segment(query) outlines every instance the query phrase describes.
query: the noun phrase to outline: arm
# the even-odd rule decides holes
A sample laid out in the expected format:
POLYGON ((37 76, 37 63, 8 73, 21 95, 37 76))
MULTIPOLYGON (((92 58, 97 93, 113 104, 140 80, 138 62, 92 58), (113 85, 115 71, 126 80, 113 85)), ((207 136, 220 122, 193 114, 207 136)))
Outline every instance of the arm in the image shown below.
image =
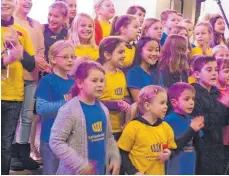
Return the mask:
MULTIPOLYGON (((77 118, 74 113, 74 116, 67 107, 68 106, 63 106, 59 111, 52 128, 51 130, 51 134, 49 143, 50 147, 54 153, 62 162, 65 166, 66 167, 72 171, 70 172, 74 174, 78 174, 80 173, 87 168, 88 164, 88 160, 83 158, 81 153, 77 151, 76 151, 71 147, 66 142, 71 135, 74 131, 74 126, 75 126, 77 122, 77 118)), ((78 136, 79 138, 82 136, 78 136)))
POLYGON ((111 101, 105 100, 101 100, 101 101, 109 110, 110 111, 120 111, 120 109, 118 105, 118 101, 111 101))
POLYGON ((46 100, 42 98, 38 97, 36 100, 36 107, 37 113, 43 116, 51 116, 55 117, 55 116, 57 113, 60 107, 65 104, 65 100, 63 100, 52 102, 46 100))
POLYGON ((130 92, 131 95, 135 103, 136 101, 137 103, 138 97, 140 90, 135 88, 129 88, 130 92))
POLYGON ((190 127, 186 130, 185 134, 184 132, 181 136, 175 138, 175 141, 177 145, 177 149, 176 151, 182 150, 192 138, 193 137, 197 136, 196 135, 196 132, 190 127))
POLYGON ((136 168, 132 163, 129 157, 129 152, 125 151, 121 149, 120 148, 120 152, 122 159, 122 165, 125 170, 128 174, 129 175, 134 175, 138 172, 139 172, 136 168))
POLYGON ((21 61, 23 67, 30 72, 32 72, 34 70, 35 66, 35 60, 34 56, 32 56, 25 51, 23 53, 23 59, 21 61))

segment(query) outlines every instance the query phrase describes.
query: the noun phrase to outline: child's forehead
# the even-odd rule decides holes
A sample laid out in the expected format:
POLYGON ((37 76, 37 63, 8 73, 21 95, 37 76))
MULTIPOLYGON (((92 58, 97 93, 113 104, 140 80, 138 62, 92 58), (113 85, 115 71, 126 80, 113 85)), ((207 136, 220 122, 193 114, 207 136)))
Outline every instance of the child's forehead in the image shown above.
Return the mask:
POLYGON ((168 19, 173 18, 179 18, 179 16, 174 12, 172 12, 168 14, 168 19))
POLYGON ((194 90, 190 89, 187 89, 187 88, 183 90, 178 97, 179 98, 185 96, 195 96, 195 94, 194 90))
POLYGON ((209 68, 213 68, 217 67, 217 62, 215 61, 208 61, 210 62, 206 62, 203 66, 201 70, 203 70, 209 68))

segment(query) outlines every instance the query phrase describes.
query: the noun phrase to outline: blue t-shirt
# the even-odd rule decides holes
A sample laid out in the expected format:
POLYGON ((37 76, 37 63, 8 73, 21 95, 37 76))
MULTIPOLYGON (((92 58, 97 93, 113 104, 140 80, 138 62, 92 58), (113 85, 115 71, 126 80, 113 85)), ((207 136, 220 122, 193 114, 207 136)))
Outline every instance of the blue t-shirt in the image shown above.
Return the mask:
POLYGON ((163 32, 162 37, 160 41, 160 45, 163 46, 168 36, 165 32, 163 32))
POLYGON ((139 66, 135 66, 127 72, 127 87, 130 88, 141 89, 146 86, 151 85, 158 85, 163 86, 163 81, 161 73, 158 73, 158 79, 157 84, 155 78, 156 70, 153 70, 151 74, 150 76, 147 72, 146 72, 139 66))
POLYGON ((85 116, 87 128, 88 144, 88 159, 95 162, 96 166, 96 171, 98 175, 104 175, 105 173, 106 152, 106 146, 105 142, 106 130, 107 123, 106 116, 103 110, 98 102, 97 102, 93 105, 89 105, 84 103, 80 101, 80 102, 85 116))
MULTIPOLYGON (((185 149, 194 150, 192 151, 186 152, 183 150, 178 153, 175 154, 167 163, 167 175, 195 175, 195 168, 196 154, 193 145, 193 140, 191 139, 184 148, 185 149)), ((173 129, 175 138, 179 138, 183 134, 189 129, 191 120, 191 117, 180 115, 172 111, 165 118, 165 120, 171 127, 173 129)))
MULTIPOLYGON (((67 80, 60 77, 55 74, 48 74, 41 79, 37 87, 35 94, 35 98, 41 98, 47 101, 52 103, 59 102, 59 106, 56 106, 56 113, 51 113, 51 115, 45 115, 42 117, 41 128, 41 133, 40 140, 45 142, 49 142, 50 134, 55 118, 59 109, 65 102, 65 97, 67 93, 68 95, 74 83, 74 81, 72 78, 68 79, 67 80)), ((43 107, 46 108, 51 108, 49 107, 43 107)))

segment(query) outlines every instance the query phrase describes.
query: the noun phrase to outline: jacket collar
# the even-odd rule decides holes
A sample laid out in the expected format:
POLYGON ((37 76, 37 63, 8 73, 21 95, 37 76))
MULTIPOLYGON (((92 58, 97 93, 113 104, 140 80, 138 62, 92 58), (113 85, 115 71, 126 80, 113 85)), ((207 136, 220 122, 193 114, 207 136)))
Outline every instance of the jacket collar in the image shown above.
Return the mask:
POLYGON ((160 120, 159 117, 156 122, 153 124, 151 124, 141 116, 137 117, 133 120, 136 120, 149 126, 153 126, 154 127, 158 126, 163 122, 161 118, 160 120))
MULTIPOLYGON (((206 89, 199 84, 197 83, 193 83, 192 86, 197 90, 203 93, 204 93, 208 92, 206 89)), ((210 91, 210 94, 215 94, 219 93, 219 92, 216 86, 213 86, 210 91)))
POLYGON ((6 27, 7 27, 14 24, 14 19, 12 15, 9 21, 4 21, 6 20, 1 19, 1 26, 6 27))

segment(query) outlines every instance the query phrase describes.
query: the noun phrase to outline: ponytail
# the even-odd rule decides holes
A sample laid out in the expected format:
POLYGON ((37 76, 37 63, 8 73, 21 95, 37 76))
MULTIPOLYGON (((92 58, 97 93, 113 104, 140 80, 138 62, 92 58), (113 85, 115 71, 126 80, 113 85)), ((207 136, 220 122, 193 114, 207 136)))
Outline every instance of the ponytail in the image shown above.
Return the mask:
POLYGON ((78 96, 80 92, 80 91, 76 83, 75 84, 71 90, 70 95, 71 93, 72 98, 78 96))
POLYGON ((119 31, 116 31, 116 24, 118 17, 119 16, 115 16, 113 19, 112 24, 110 35, 110 36, 114 36, 119 35, 119 31))

